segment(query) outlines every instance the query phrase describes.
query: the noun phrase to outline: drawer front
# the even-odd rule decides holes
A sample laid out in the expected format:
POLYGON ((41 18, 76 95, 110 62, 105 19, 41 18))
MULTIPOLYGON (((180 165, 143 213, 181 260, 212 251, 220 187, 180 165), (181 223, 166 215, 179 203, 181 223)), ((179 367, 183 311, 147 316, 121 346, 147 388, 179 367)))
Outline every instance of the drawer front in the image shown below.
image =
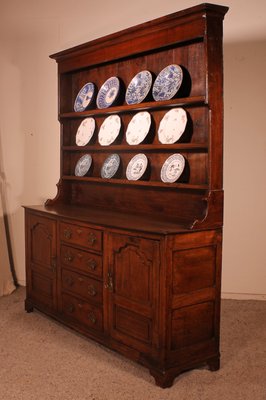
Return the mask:
POLYGON ((102 251, 102 233, 101 231, 86 227, 77 225, 64 223, 60 223, 60 240, 65 242, 82 246, 91 249, 98 251, 102 251))
POLYGON ((61 263, 70 267, 77 269, 82 272, 101 278, 102 276, 102 257, 96 254, 84 251, 74 248, 68 246, 62 245, 60 255, 61 259, 61 263))
POLYGON ((75 320, 82 325, 98 331, 103 331, 103 315, 102 308, 93 305, 75 298, 64 293, 62 296, 63 314, 75 320))
POLYGON ((102 289, 102 283, 86 276, 68 270, 62 269, 62 288, 80 296, 87 300, 100 304, 102 304, 102 296, 103 298, 102 289))

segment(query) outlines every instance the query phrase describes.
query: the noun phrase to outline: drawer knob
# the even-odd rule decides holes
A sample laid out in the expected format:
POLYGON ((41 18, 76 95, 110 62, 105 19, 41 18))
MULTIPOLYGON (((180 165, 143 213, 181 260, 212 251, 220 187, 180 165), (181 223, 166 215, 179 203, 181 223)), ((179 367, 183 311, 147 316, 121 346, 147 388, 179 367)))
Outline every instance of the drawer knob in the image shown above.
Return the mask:
POLYGON ((69 304, 67 307, 67 311, 71 313, 73 312, 75 308, 73 304, 69 304))
POLYGON ((69 229, 65 229, 63 234, 65 239, 69 239, 67 240, 71 239, 72 235, 72 231, 68 228, 69 229))
POLYGON ((93 312, 91 312, 88 314, 88 318, 91 323, 94 324, 96 323, 96 318, 93 312))
POLYGON ((97 263, 95 259, 91 258, 88 260, 87 261, 87 265, 91 270, 95 270, 97 266, 97 263))
POLYGON ((96 237, 95 234, 91 233, 89 233, 88 238, 88 240, 89 244, 93 246, 96 241, 96 237))
POLYGON ((74 256, 70 253, 66 253, 64 257, 65 262, 72 262, 74 260, 74 256))
POLYGON ((94 286, 93 285, 89 285, 88 288, 88 294, 92 296, 96 296, 97 292, 94 286))

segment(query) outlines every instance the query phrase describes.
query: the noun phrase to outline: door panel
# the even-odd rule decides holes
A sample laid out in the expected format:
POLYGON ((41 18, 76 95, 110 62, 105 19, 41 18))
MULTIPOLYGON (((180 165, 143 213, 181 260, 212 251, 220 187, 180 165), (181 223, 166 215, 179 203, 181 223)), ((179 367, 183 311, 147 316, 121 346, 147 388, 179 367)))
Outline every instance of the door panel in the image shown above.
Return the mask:
POLYGON ((47 307, 51 309, 56 309, 56 221, 51 219, 35 215, 29 215, 27 218, 27 241, 28 253, 27 280, 28 296, 35 304, 47 307))
POLYGON ((158 328, 157 330, 158 318, 156 312, 158 302, 159 292, 158 286, 159 278, 159 242, 147 239, 113 234, 108 238, 108 245, 109 255, 107 269, 105 272, 106 280, 106 285, 109 290, 108 303, 109 301, 109 328, 112 337, 140 351, 146 351, 156 344, 158 339, 158 328))

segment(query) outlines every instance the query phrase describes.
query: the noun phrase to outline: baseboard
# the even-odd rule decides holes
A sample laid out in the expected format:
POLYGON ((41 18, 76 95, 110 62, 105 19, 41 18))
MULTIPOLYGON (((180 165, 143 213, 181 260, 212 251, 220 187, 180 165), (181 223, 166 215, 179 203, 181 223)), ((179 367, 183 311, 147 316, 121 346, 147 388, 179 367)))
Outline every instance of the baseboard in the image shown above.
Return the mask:
POLYGON ((255 300, 266 301, 266 294, 261 294, 243 293, 238 293, 222 292, 222 299, 226 299, 243 300, 255 300))

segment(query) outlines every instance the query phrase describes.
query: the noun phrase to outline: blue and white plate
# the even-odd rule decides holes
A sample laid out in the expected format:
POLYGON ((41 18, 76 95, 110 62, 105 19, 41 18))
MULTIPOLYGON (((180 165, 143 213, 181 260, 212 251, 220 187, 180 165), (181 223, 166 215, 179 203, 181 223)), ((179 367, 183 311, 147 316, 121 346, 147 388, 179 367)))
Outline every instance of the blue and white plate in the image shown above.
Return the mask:
POLYGON ((109 179, 113 177, 116 173, 119 167, 120 163, 120 156, 117 154, 112 154, 106 158, 103 165, 102 164, 101 173, 101 177, 107 179, 109 179))
POLYGON ((87 154, 86 154, 80 158, 76 164, 75 169, 75 176, 81 177, 85 176, 88 172, 92 164, 92 159, 91 155, 87 154))
POLYGON ((146 170, 148 164, 148 160, 145 154, 141 153, 135 155, 130 161, 127 166, 126 172, 126 176, 128 180, 138 180, 142 177, 146 170))
POLYGON ((88 83, 87 83, 82 87, 77 96, 74 103, 74 111, 76 112, 80 112, 85 111, 92 101, 92 100, 94 96, 95 89, 95 85, 91 82, 90 82, 88 83))
POLYGON ((178 91, 182 83, 183 77, 183 73, 182 69, 179 65, 173 64, 167 66, 160 72, 155 81, 153 86, 152 93, 154 100, 157 101, 168 100, 174 97, 178 91))
POLYGON ((138 104, 142 102, 147 96, 151 88, 152 84, 152 75, 148 70, 144 70, 135 75, 129 84, 127 88, 125 98, 126 102, 128 105, 133 104, 138 104))
POLYGON ((116 77, 109 77, 111 78, 107 79, 101 87, 98 93, 96 101, 97 107, 101 109, 110 107, 117 99, 120 89, 120 83, 118 78, 116 77))
POLYGON ((161 169, 161 180, 166 183, 172 183, 178 180, 182 173, 184 169, 185 165, 185 158, 180 154, 176 153, 168 157, 164 163, 161 169))

